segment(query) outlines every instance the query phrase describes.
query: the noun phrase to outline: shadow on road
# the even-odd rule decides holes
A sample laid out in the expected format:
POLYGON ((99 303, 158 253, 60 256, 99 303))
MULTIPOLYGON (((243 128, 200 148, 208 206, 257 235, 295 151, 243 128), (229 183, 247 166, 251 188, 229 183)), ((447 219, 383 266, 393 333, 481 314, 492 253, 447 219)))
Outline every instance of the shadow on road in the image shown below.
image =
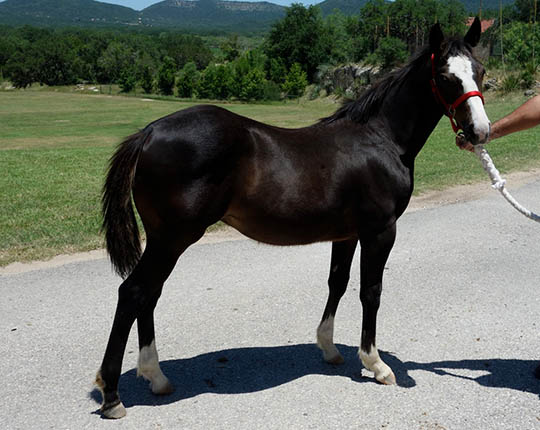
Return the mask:
MULTIPOLYGON (((173 394, 161 397, 152 395, 148 387, 148 383, 141 378, 136 378, 136 370, 132 369, 122 375, 119 389, 121 398, 125 406, 169 404, 206 393, 229 394, 249 393, 269 389, 308 375, 328 375, 345 377, 360 383, 376 383, 371 374, 365 371, 362 375, 362 366, 356 354, 358 348, 344 345, 337 345, 345 359, 345 364, 335 366, 325 363, 318 348, 313 344, 298 344, 285 346, 240 348, 213 352, 190 358, 162 361, 161 368, 176 388, 173 394)), ((431 372, 443 376, 448 376, 470 380, 487 387, 511 389, 540 395, 540 380, 534 378, 534 369, 538 363, 532 360, 498 359, 443 361, 429 363, 403 362, 391 353, 381 352, 381 358, 394 370, 399 387, 412 388, 417 384, 409 372, 418 370, 431 372), (470 376, 473 371, 481 371, 481 376, 470 376)), ((96 402, 101 403, 101 393, 96 389, 89 394, 96 402)))

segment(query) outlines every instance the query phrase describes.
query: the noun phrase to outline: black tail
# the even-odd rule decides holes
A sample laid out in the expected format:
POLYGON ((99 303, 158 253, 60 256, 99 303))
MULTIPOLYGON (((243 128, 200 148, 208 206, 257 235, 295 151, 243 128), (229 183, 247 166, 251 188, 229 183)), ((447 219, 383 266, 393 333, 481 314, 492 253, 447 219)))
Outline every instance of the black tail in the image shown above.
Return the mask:
POLYGON ((141 247, 139 231, 131 199, 131 194, 136 167, 139 155, 145 141, 149 134, 149 130, 143 130, 126 138, 119 146, 110 160, 107 176, 103 187, 102 202, 102 208, 103 220, 102 229, 105 233, 106 247, 115 271, 124 278, 130 274, 141 257, 141 247))

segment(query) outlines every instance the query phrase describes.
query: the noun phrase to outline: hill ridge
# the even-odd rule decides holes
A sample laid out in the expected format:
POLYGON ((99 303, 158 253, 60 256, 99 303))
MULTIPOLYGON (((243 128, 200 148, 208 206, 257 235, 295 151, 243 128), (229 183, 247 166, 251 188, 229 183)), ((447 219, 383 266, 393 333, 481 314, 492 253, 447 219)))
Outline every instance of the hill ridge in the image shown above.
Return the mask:
MULTIPOLYGON (((137 11, 128 7, 95 0, 6 0, 0 3, 0 24, 15 25, 29 24, 39 26, 113 26, 120 25, 127 26, 213 29, 211 30, 242 29, 264 30, 270 28, 271 24, 285 15, 286 7, 267 1, 250 2, 239 0, 164 0, 137 11)), ((317 4, 321 9, 323 15, 327 15, 338 9, 345 15, 357 14, 368 0, 325 0, 317 4)), ((478 0, 460 0, 469 12, 474 13, 478 0)), ((499 0, 483 0, 483 9, 498 8, 499 0)), ((512 0, 503 0, 503 4, 512 3, 512 0)))

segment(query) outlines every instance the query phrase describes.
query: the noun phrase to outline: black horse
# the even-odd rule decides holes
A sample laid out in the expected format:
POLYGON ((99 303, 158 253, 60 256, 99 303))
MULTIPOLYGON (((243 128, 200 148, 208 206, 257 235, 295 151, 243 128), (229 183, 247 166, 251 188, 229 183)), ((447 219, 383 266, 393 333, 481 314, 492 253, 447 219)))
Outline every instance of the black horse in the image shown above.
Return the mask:
POLYGON ((169 394, 173 388, 160 369, 155 345, 153 312, 166 280, 183 252, 203 235, 207 227, 221 220, 253 239, 275 245, 294 245, 325 241, 333 241, 328 300, 317 333, 317 342, 327 362, 340 363, 343 359, 333 342, 333 323, 338 304, 347 286, 352 259, 359 241, 361 246, 361 301, 363 309, 363 323, 359 355, 366 369, 373 371, 376 379, 385 384, 395 383, 394 373, 380 358, 375 345, 376 317, 380 299, 384 266, 394 242, 397 220, 407 207, 413 188, 414 160, 444 113, 449 115, 453 124, 459 126, 473 143, 485 142, 490 132, 480 91, 484 70, 471 51, 480 39, 480 21, 476 19, 464 38, 445 39, 438 23, 431 28, 428 46, 402 68, 392 73, 368 90, 357 100, 344 105, 332 115, 309 127, 297 129, 287 129, 266 125, 213 106, 199 106, 183 110, 160 119, 125 140, 112 158, 104 187, 103 200, 104 227, 108 252, 116 271, 126 279, 119 288, 117 308, 105 355, 95 381, 103 394, 102 412, 106 417, 119 418, 126 414, 117 391, 125 347, 132 324, 137 320, 140 349, 138 372, 149 381, 154 394, 169 394), (131 201, 131 194, 146 232, 147 244, 142 256, 138 229, 131 201))

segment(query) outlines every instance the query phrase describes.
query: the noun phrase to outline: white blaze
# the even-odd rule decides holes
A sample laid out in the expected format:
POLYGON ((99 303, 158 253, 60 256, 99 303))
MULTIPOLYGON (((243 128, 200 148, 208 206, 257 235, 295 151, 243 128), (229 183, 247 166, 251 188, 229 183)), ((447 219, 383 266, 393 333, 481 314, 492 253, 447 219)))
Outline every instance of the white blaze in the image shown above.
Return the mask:
MULTIPOLYGON (((463 55, 458 55, 448 59, 449 72, 460 79, 465 93, 473 91, 479 91, 478 87, 473 77, 472 65, 470 59, 463 55)), ((473 126, 474 133, 477 135, 482 144, 489 135, 490 122, 486 114, 481 98, 475 96, 469 98, 464 102, 468 104, 471 114, 471 119, 473 126)))

